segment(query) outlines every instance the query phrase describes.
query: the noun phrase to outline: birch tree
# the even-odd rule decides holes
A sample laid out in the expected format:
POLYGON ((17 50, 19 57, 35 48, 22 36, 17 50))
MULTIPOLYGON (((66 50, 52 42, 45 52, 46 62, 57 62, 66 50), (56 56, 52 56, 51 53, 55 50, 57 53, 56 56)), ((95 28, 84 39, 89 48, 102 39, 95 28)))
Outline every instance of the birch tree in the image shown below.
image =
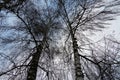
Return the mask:
MULTIPOLYGON (((112 20, 114 20, 114 17, 112 16, 118 15, 116 14, 120 12, 117 10, 118 11, 113 10, 115 6, 119 6, 119 1, 116 1, 114 0, 110 2, 106 2, 103 0, 71 0, 73 1, 69 0, 57 0, 56 2, 58 6, 58 12, 61 17, 62 21, 63 19, 64 24, 66 27, 68 31, 68 39, 69 37, 70 36, 73 46, 74 59, 75 75, 75 80, 84 80, 84 75, 81 65, 80 61, 80 57, 83 57, 78 55, 81 53, 78 51, 78 41, 77 41, 78 39, 77 34, 83 34, 84 36, 84 32, 87 31, 98 31, 106 27, 103 26, 106 24, 105 21, 112 20), (112 10, 110 9, 113 8, 112 10)), ((83 40, 83 37, 79 37, 79 39, 83 40)), ((87 40, 89 42, 88 38, 87 40)), ((85 42, 86 42, 86 41, 82 41, 85 42)), ((81 42, 80 44, 82 44, 81 42)))

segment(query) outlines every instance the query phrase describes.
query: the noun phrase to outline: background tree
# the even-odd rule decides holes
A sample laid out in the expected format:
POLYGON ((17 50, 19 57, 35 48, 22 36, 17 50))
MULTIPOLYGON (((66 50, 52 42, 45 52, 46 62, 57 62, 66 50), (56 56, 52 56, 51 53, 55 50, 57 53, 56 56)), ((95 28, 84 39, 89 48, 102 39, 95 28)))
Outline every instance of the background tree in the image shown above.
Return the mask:
POLYGON ((120 74, 115 70, 118 69, 119 71, 118 67, 119 69, 118 65, 119 67, 119 44, 113 36, 108 36, 110 37, 105 37, 93 45, 92 44, 88 46, 90 47, 87 49, 91 51, 91 56, 85 55, 89 60, 90 61, 85 60, 83 61, 85 65, 85 69, 84 67, 85 73, 87 80, 115 80, 120 79, 116 76, 120 74), (94 74, 94 78, 93 76, 94 74))

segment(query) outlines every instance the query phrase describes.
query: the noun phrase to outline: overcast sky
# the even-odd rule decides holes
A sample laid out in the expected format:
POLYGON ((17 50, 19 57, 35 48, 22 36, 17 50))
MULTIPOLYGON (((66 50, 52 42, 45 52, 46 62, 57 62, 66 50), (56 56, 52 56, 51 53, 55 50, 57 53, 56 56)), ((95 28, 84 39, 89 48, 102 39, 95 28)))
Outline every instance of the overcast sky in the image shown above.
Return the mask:
POLYGON ((110 24, 111 25, 106 25, 106 28, 102 30, 104 31, 99 32, 101 31, 95 33, 95 35, 91 36, 92 38, 92 40, 96 41, 100 39, 105 36, 110 35, 114 35, 116 39, 117 38, 120 42, 120 16, 119 16, 115 18, 117 19, 109 22, 110 24))

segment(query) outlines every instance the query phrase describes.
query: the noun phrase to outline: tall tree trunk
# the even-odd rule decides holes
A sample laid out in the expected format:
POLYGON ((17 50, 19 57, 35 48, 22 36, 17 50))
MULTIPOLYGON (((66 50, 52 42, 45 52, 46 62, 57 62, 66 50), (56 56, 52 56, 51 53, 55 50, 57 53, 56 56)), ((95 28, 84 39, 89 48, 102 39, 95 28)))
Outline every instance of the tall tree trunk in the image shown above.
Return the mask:
POLYGON ((41 49, 41 50, 36 52, 37 53, 34 53, 30 62, 30 66, 27 73, 27 80, 36 80, 37 70, 39 59, 42 52, 42 50, 42 48, 43 50, 42 45, 39 45, 41 49))
POLYGON ((27 76, 27 80, 36 80, 37 75, 37 71, 39 60, 40 57, 42 52, 45 40, 46 39, 43 39, 41 44, 37 46, 37 50, 36 53, 34 53, 30 62, 30 65, 28 69, 27 76))
POLYGON ((77 39, 75 37, 73 33, 73 31, 71 31, 71 36, 73 44, 73 48, 74 56, 74 60, 75 74, 75 80, 84 80, 84 76, 81 68, 80 58, 79 54, 78 49, 77 39))

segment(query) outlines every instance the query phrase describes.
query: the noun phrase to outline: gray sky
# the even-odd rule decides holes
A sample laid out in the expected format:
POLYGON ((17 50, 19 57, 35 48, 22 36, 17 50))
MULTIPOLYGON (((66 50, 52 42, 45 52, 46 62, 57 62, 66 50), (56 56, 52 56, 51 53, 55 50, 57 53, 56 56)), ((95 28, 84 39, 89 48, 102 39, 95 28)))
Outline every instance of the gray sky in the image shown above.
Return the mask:
POLYGON ((95 33, 95 35, 90 36, 92 40, 96 41, 100 39, 105 36, 110 35, 114 35, 116 39, 117 38, 119 41, 120 39, 120 16, 119 16, 116 18, 117 19, 109 22, 110 24, 111 25, 106 25, 106 28, 102 30, 104 31, 99 32, 101 31, 95 33))

